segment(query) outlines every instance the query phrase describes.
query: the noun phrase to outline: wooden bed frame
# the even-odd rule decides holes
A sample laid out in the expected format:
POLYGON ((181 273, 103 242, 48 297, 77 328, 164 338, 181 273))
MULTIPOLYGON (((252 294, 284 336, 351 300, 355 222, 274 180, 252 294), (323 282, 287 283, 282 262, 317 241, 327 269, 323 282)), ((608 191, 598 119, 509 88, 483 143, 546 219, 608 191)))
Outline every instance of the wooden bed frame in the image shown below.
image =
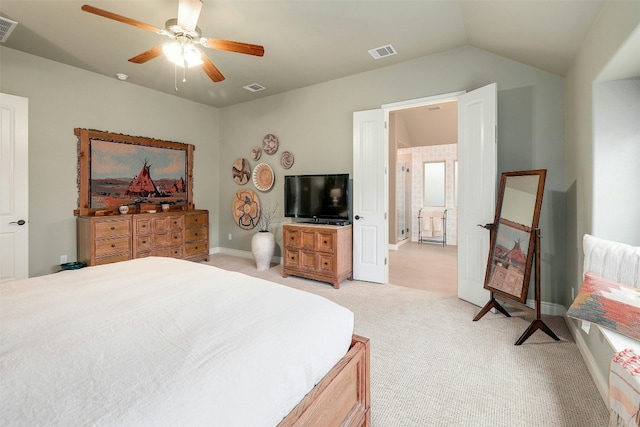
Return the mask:
POLYGON ((370 414, 370 339, 353 334, 350 350, 303 399, 277 427, 331 427, 335 426, 354 427, 369 427, 371 423, 370 414))

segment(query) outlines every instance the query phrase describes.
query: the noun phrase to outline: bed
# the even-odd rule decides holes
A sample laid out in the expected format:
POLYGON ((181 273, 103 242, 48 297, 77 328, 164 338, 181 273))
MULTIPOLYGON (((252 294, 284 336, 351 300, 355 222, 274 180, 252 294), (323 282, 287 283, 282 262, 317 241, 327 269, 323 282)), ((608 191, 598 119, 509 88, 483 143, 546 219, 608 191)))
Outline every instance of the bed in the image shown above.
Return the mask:
POLYGON ((264 426, 330 425, 369 426, 369 340, 353 334, 353 312, 321 297, 264 280, 202 264, 169 258, 149 257, 0 284, 0 425, 163 425, 264 426))

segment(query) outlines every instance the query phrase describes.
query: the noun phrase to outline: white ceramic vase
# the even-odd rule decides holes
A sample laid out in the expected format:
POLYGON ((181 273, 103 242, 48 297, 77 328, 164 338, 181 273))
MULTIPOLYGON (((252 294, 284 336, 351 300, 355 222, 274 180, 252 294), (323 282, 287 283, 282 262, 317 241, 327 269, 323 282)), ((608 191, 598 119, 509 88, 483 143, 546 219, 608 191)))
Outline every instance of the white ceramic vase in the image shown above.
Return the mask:
POLYGON ((275 237, 273 233, 266 231, 259 231, 253 235, 251 242, 251 248, 253 256, 256 262, 257 270, 268 270, 273 256, 275 245, 275 237))

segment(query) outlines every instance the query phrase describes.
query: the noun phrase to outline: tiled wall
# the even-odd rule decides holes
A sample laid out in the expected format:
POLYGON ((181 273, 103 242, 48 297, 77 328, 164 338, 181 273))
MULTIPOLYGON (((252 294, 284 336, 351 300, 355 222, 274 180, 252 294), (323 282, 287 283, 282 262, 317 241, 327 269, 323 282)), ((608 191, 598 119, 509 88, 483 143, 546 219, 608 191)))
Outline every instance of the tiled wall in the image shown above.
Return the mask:
POLYGON ((445 161, 446 186, 445 193, 447 216, 447 222, 446 226, 447 234, 447 245, 457 245, 457 207, 454 200, 454 164, 457 159, 457 144, 445 144, 447 145, 428 146, 398 149, 398 154, 410 154, 412 159, 411 171, 412 179, 411 187, 412 191, 411 207, 412 211, 411 240, 418 241, 418 212, 421 208, 430 209, 430 207, 423 206, 424 191, 423 178, 424 169, 423 164, 426 162, 445 161))

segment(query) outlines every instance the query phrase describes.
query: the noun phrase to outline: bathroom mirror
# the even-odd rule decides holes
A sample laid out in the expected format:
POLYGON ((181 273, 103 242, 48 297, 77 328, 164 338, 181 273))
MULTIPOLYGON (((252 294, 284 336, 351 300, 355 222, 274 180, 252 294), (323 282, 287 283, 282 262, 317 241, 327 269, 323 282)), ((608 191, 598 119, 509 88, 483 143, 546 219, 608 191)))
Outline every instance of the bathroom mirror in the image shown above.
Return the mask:
POLYGON ((527 297, 535 245, 536 230, 538 226, 546 174, 546 169, 537 170, 510 172, 503 173, 501 177, 497 203, 491 238, 491 243, 486 272, 484 287, 497 295, 524 303, 527 297))

